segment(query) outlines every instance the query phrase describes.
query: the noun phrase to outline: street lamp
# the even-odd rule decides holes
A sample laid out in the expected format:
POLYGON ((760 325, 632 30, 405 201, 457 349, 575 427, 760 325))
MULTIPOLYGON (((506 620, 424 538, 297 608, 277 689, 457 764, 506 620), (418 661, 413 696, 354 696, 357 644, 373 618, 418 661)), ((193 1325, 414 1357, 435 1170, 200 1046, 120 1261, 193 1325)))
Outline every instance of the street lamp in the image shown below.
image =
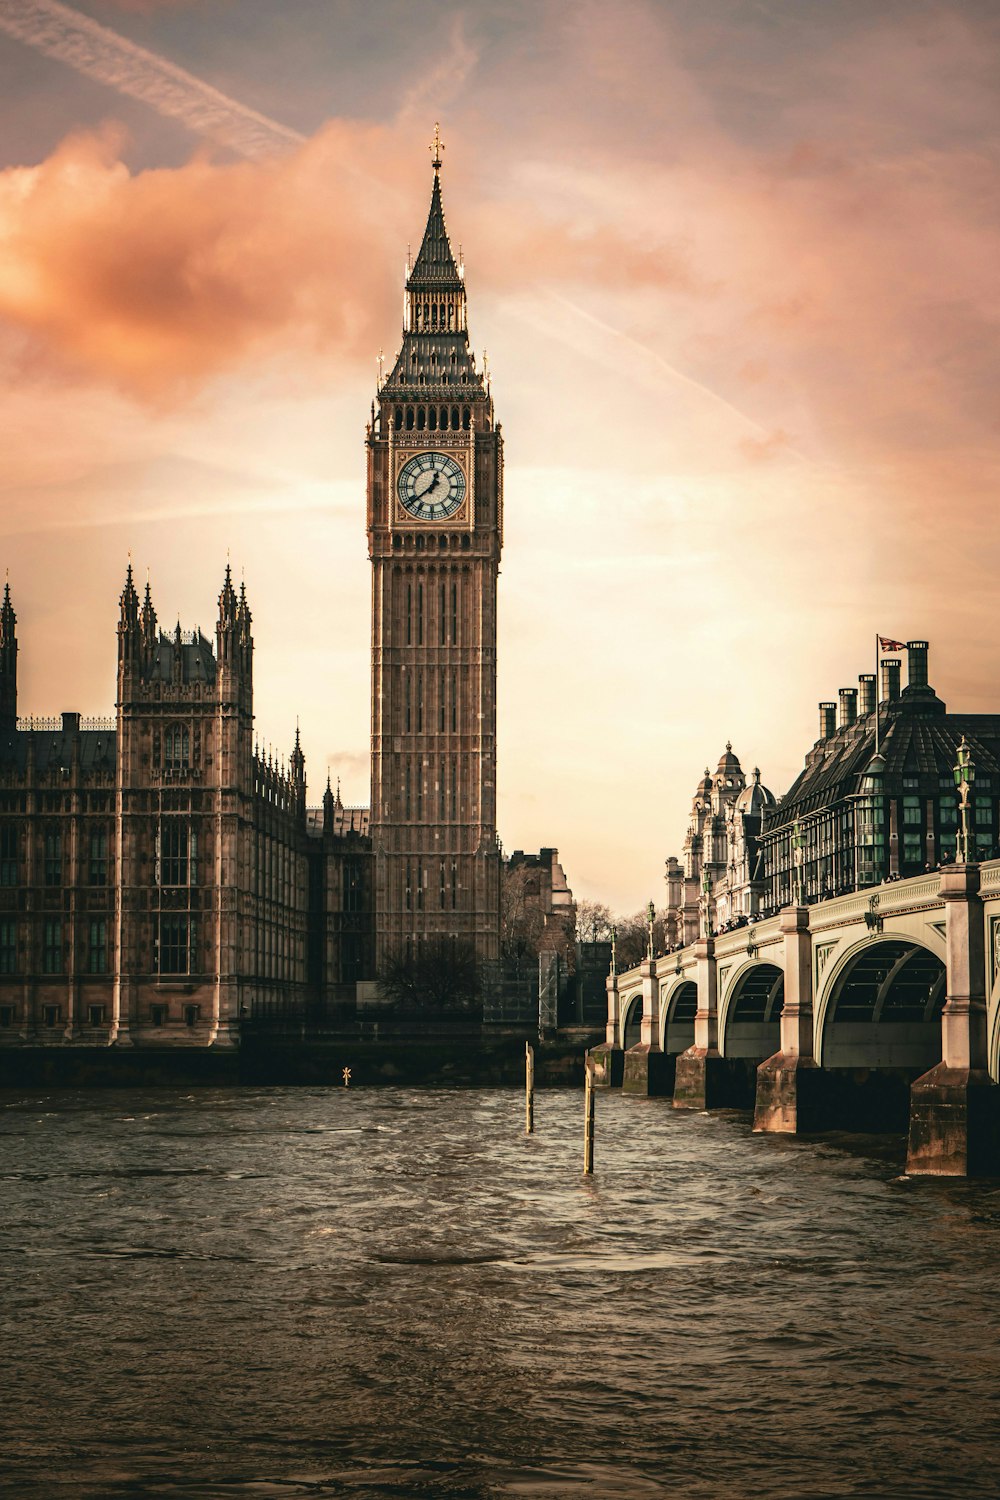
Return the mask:
POLYGON ((610 929, 611 941, 611 967, 610 972, 613 977, 617 974, 616 961, 616 925, 612 924, 610 929))
POLYGON ((797 819, 793 826, 791 842, 792 846, 794 870, 794 897, 796 906, 801 906, 805 904, 805 895, 804 884, 805 840, 800 824, 797 819))
POLYGON ((652 961, 654 954, 654 943, 653 932, 655 917, 655 906, 651 899, 647 909, 648 936, 647 947, 647 958, 652 961))
POLYGON ((702 886, 702 897, 701 901, 703 936, 710 939, 713 935, 712 908, 712 883, 710 871, 707 866, 703 869, 702 886))
POLYGON ((957 750, 957 760, 953 770, 955 785, 960 797, 961 824, 958 838, 957 863, 968 864, 970 855, 969 808, 969 793, 975 778, 975 767, 972 759, 971 748, 964 736, 957 750))

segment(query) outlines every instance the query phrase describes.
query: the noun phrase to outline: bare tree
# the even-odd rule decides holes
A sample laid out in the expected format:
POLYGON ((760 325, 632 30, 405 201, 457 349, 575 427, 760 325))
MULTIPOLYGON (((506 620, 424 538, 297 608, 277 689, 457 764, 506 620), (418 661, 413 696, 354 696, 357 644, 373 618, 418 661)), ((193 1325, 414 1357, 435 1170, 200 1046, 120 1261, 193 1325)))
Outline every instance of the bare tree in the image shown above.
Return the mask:
POLYGON ((578 939, 582 942, 601 942, 609 940, 614 919, 609 907, 604 903, 583 899, 577 905, 577 919, 576 923, 578 939))
MULTIPOLYGON (((617 967, 620 972, 634 967, 646 956, 648 949, 649 930, 648 909, 642 909, 634 914, 616 918, 616 957, 617 967)), ((655 913, 653 928, 653 940, 654 952, 658 954, 664 952, 667 944, 666 912, 662 911, 655 913)))
POLYGON ((473 947, 466 942, 456 942, 447 936, 431 935, 423 939, 412 952, 398 950, 387 957, 378 976, 379 991, 383 999, 400 1011, 431 1010, 468 1016, 476 1009, 481 997, 481 978, 473 947))
POLYGON ((520 966, 536 959, 545 925, 545 916, 538 901, 537 875, 526 865, 511 866, 505 863, 501 874, 501 956, 504 961, 520 966))

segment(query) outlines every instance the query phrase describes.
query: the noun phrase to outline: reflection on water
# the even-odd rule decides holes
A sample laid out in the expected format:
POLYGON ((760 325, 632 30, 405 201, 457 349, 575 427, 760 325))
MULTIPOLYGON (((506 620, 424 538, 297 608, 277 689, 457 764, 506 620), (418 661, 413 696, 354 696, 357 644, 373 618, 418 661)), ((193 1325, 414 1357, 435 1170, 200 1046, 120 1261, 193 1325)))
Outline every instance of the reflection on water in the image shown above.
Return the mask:
POLYGON ((599 1096, 595 1177, 582 1178, 582 1096, 557 1091, 536 1096, 536 1136, 523 1136, 523 1100, 516 1091, 298 1090, 0 1094, 3 1439, 0 1493, 30 1500, 54 1497, 545 1497, 799 1500, 803 1497, 996 1497, 994 1411, 1000 1372, 1000 1187, 901 1179, 899 1141, 753 1138, 745 1116, 678 1114, 665 1101, 599 1096))

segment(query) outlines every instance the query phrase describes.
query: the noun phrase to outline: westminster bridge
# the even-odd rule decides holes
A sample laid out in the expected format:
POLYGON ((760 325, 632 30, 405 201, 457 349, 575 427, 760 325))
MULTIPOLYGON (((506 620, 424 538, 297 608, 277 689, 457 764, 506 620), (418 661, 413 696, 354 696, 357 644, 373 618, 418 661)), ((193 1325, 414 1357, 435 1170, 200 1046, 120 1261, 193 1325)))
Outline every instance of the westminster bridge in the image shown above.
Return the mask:
POLYGON ((795 1133, 846 1125, 843 1100, 871 1098, 873 1085, 909 1089, 908 1171, 951 1175, 1000 1174, 1000 866, 997 862, 944 866, 941 870, 801 906, 647 959, 626 973, 609 975, 607 1042, 592 1052, 596 1081, 635 1093, 672 1094, 674 1107, 700 1109, 753 1103, 756 1131, 795 1133))

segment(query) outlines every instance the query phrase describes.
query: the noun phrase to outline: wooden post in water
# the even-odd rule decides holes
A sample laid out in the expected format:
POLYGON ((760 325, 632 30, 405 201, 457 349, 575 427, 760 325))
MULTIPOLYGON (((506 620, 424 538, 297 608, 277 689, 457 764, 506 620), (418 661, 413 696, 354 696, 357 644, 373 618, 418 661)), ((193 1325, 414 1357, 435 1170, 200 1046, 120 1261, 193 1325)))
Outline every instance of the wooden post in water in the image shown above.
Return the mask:
POLYGON ((589 1055, 585 1059, 585 1122, 584 1145, 584 1174, 593 1174, 593 1159, 595 1112, 595 1098, 593 1086, 593 1078, 589 1055))
POLYGON ((532 1046, 526 1042, 526 1096, 525 1100, 526 1120, 526 1134, 532 1134, 534 1129, 534 1054, 532 1046))

